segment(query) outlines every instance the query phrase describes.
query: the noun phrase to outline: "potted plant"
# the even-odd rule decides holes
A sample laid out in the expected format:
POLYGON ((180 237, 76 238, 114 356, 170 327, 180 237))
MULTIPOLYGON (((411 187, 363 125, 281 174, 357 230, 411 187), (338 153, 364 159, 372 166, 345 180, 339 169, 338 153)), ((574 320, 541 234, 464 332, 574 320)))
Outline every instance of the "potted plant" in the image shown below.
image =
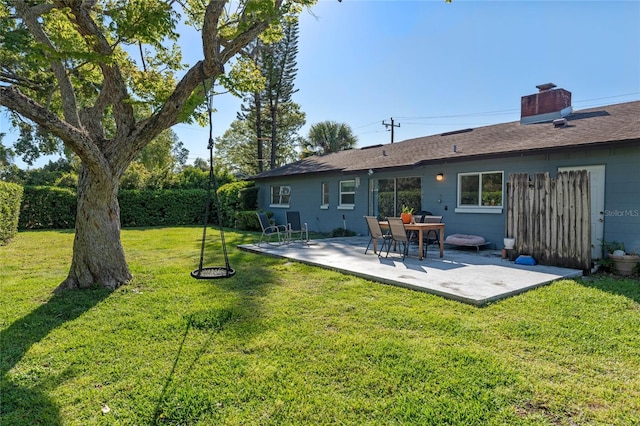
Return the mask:
POLYGON ((515 238, 512 238, 506 237, 503 239, 504 247, 505 249, 509 250, 513 250, 515 247, 515 238))
POLYGON ((411 223, 412 218, 412 214, 414 210, 413 208, 410 208, 404 205, 403 205, 402 209, 401 218, 403 222, 403 223, 407 224, 411 223))
POLYGON ((640 255, 635 252, 627 252, 623 243, 614 241, 607 243, 603 242, 603 246, 608 258, 612 263, 612 267, 617 274, 624 276, 628 276, 632 274, 640 259, 640 255))

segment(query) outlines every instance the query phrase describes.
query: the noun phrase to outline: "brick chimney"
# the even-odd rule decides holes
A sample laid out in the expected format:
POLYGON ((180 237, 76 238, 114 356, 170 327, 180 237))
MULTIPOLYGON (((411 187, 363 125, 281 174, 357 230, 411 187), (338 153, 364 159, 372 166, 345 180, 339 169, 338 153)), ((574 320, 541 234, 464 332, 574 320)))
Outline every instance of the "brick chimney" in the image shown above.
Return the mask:
POLYGON ((530 95, 521 97, 521 124, 528 124, 544 122, 550 122, 556 119, 562 118, 568 115, 572 112, 571 101, 571 92, 564 89, 555 89, 556 85, 552 83, 549 83, 536 86, 540 92, 530 95))

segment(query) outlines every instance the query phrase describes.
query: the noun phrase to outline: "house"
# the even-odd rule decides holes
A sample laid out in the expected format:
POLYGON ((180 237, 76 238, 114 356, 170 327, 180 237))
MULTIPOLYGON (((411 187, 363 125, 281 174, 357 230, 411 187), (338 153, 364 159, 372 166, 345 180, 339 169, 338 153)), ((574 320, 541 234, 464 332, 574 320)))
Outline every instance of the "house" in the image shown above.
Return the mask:
POLYGON ((559 171, 587 169, 590 173, 592 258, 600 258, 600 240, 624 242, 627 248, 640 250, 640 101, 611 105, 576 111, 571 108, 571 93, 552 84, 537 86, 540 92, 521 97, 521 121, 466 129, 412 139, 390 144, 371 146, 307 158, 260 174, 253 177, 259 189, 259 208, 272 211, 277 223, 284 223, 286 210, 298 210, 311 231, 325 232, 344 227, 364 235, 368 232, 363 215, 398 216, 404 204, 442 216, 448 233, 478 234, 500 246, 505 235, 506 217, 506 185, 510 174, 548 172, 553 178, 559 171))

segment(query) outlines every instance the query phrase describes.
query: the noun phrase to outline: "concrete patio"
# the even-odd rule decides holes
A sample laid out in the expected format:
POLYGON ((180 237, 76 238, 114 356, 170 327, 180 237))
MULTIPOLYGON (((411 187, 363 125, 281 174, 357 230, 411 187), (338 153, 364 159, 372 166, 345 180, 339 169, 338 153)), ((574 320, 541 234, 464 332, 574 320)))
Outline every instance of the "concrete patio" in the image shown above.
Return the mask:
POLYGON ((299 242, 276 246, 263 243, 259 246, 255 244, 237 246, 242 250, 285 258, 316 266, 335 270, 374 281, 439 295, 443 297, 479 306, 536 288, 562 278, 579 277, 583 273, 579 270, 537 265, 533 266, 517 265, 513 262, 501 258, 499 250, 483 250, 479 252, 465 250, 445 249, 443 259, 438 257, 438 247, 430 247, 426 258, 421 261, 417 258, 417 245, 411 246, 408 257, 403 262, 399 253, 390 252, 388 258, 377 256, 370 248, 365 256, 364 252, 370 237, 351 237, 314 240, 306 244, 299 242))

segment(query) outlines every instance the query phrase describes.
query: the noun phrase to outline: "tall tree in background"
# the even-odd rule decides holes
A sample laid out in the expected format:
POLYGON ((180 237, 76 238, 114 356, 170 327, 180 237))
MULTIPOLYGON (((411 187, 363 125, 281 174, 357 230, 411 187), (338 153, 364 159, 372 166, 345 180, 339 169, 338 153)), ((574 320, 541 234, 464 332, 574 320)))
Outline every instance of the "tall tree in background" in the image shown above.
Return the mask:
POLYGON ((294 135, 296 132, 282 131, 285 127, 281 122, 281 117, 296 108, 291 104, 291 96, 295 93, 294 82, 297 73, 296 62, 299 28, 297 16, 287 16, 282 19, 283 35, 281 40, 275 43, 267 44, 258 40, 252 47, 250 55, 256 62, 265 81, 263 90, 249 94, 245 98, 246 104, 242 105, 242 112, 238 114, 238 119, 251 121, 255 129, 257 152, 257 166, 258 172, 263 171, 265 159, 263 141, 269 141, 269 169, 277 168, 286 156, 281 153, 287 151, 291 140, 282 140, 289 134, 294 135))
POLYGON ((189 152, 173 130, 166 129, 152 141, 146 145, 127 169, 121 178, 120 185, 121 189, 160 189, 170 187, 175 173, 179 172, 185 164, 188 157, 189 152))
MULTIPOLYGON (((256 160, 256 135, 251 112, 246 120, 235 120, 224 134, 216 139, 215 163, 224 167, 232 173, 245 177, 254 175, 263 171, 258 167, 262 162, 256 160)), ((279 106, 277 137, 279 143, 277 148, 276 167, 295 161, 298 157, 297 147, 301 146, 302 140, 298 134, 299 130, 305 123, 305 115, 300 110, 299 105, 293 102, 288 102, 279 106)), ((271 158, 271 145, 267 144, 263 151, 267 157, 271 158)))
POLYGON ((276 39, 281 33, 281 17, 299 12, 303 6, 313 4, 314 0, 231 1, 173 0, 126 1, 122 0, 52 0, 46 1, 0 0, 0 40, 4 41, 0 54, 0 103, 14 114, 15 122, 33 122, 35 131, 34 142, 52 134, 78 156, 82 164, 77 189, 78 203, 71 266, 67 277, 58 288, 85 288, 96 285, 113 289, 130 280, 131 275, 120 239, 120 212, 117 196, 120 177, 145 146, 163 131, 178 123, 191 121, 203 110, 203 81, 209 84, 225 76, 225 66, 259 35, 276 39), (176 29, 183 16, 202 32, 202 58, 190 66, 182 64, 176 29), (139 52, 139 57, 133 58, 130 52, 139 52))
POLYGON ((312 155, 321 155, 353 148, 357 145, 357 139, 348 125, 344 123, 340 123, 333 121, 324 121, 315 124, 310 127, 308 137, 304 144, 302 155, 304 157, 312 155))

